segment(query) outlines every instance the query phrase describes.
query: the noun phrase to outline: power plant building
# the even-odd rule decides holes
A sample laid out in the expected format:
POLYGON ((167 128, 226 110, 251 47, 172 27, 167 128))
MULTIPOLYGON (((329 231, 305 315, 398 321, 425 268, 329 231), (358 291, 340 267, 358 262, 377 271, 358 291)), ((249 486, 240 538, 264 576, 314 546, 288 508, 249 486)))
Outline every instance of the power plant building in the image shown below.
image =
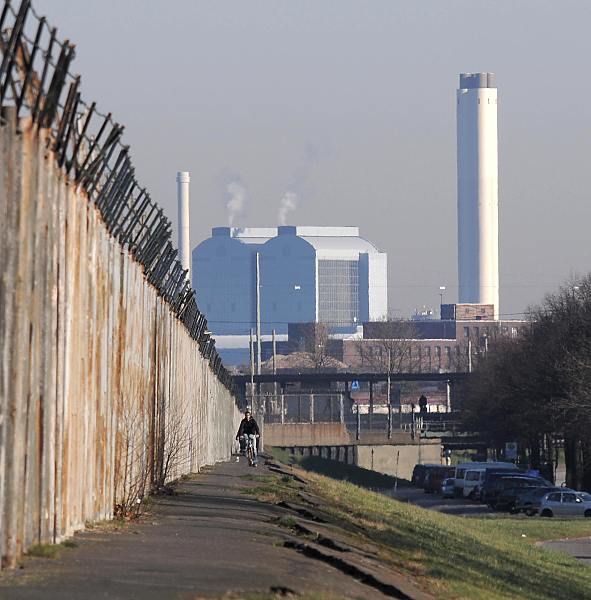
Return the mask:
POLYGON ((494 304, 495 318, 499 318, 498 209, 498 151, 497 128, 497 90, 493 73, 462 73, 460 77, 460 83, 457 92, 457 168, 458 190, 458 256, 459 302, 469 304, 494 304))
POLYGON ((319 227, 281 226, 277 228, 241 228, 217 227, 212 229, 212 236, 201 243, 193 251, 193 286, 198 292, 198 304, 207 316, 210 330, 216 335, 244 335, 256 327, 256 255, 259 255, 259 277, 262 333, 268 335, 274 328, 279 335, 287 333, 288 323, 319 322, 327 324, 334 331, 345 331, 365 321, 383 319, 387 314, 387 255, 370 242, 360 237, 358 227, 319 227))

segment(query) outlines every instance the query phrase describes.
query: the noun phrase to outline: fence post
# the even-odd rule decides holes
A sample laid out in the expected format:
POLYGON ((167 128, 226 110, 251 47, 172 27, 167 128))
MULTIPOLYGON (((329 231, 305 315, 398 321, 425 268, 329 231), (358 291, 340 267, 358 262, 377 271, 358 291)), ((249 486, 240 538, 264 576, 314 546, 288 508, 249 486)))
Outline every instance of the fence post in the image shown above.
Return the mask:
POLYGON ((388 407, 388 420, 387 424, 388 428, 387 435, 388 439, 392 439, 392 406, 389 402, 388 407))
POLYGON ((373 383, 371 380, 369 383, 369 400, 368 423, 370 432, 373 428, 373 413, 374 409, 373 388, 373 383))

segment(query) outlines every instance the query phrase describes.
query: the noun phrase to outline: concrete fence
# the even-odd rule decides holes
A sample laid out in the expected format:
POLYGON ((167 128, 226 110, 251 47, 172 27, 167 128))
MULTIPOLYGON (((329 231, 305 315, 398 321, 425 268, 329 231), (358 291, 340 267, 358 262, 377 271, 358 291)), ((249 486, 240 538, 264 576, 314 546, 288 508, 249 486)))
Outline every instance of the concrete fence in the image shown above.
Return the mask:
POLYGON ((80 99, 79 80, 67 71, 74 53, 72 44, 58 42, 54 30, 31 10, 29 0, 23 0, 17 11, 6 0, 0 16, 0 548, 2 566, 14 566, 19 556, 34 544, 58 542, 91 521, 110 518, 115 512, 130 513, 147 494, 183 474, 197 471, 201 466, 229 458, 239 417, 233 381, 221 362, 171 241, 171 224, 136 180, 127 149, 120 141, 122 127, 80 99))
POLYGON ((153 486, 230 456, 232 440, 239 415, 233 395, 219 381, 206 358, 167 304, 146 281, 140 267, 108 233, 96 208, 60 171, 47 148, 47 133, 22 120, 17 134, 15 120, 8 118, 0 128, 0 358, 0 543, 3 565, 10 565, 32 544, 58 541, 84 526, 85 521, 112 517, 114 506, 138 502, 153 486))

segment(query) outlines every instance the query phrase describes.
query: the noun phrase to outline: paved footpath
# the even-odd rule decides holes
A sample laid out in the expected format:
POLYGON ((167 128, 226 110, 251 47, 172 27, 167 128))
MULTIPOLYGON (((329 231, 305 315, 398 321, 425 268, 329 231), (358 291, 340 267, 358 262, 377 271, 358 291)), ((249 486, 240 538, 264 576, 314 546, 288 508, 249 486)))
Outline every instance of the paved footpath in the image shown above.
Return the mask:
POLYGON ((547 548, 569 554, 587 564, 591 565, 591 537, 586 537, 584 538, 568 539, 545 542, 543 546, 547 548))
POLYGON ((430 597, 399 574, 383 568, 371 553, 352 551, 332 542, 321 546, 300 537, 276 522, 278 518, 290 514, 287 509, 270 503, 260 502, 243 492, 243 488, 258 485, 245 478, 245 474, 266 474, 269 467, 249 468, 242 461, 219 464, 209 472, 198 475, 177 487, 179 494, 159 498, 152 515, 117 531, 101 528, 80 532, 73 538, 77 546, 63 549, 58 559, 26 558, 21 569, 0 573, 0 598, 16 600, 166 599, 249 598, 254 592, 289 597, 312 592, 325 592, 328 598, 381 599, 393 597, 423 599, 430 597))

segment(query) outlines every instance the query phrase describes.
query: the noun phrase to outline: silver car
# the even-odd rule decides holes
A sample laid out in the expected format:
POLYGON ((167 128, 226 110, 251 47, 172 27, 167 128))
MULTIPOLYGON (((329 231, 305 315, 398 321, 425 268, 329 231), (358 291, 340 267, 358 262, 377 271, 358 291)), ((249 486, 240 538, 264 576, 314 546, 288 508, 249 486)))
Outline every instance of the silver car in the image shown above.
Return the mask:
POLYGON ((454 490, 455 478, 447 478, 442 481, 440 490, 443 498, 454 498, 454 490))
POLYGON ((591 517, 591 494, 585 492, 563 491, 555 491, 547 494, 542 498, 540 503, 539 514, 544 517, 563 516, 578 516, 591 517))

